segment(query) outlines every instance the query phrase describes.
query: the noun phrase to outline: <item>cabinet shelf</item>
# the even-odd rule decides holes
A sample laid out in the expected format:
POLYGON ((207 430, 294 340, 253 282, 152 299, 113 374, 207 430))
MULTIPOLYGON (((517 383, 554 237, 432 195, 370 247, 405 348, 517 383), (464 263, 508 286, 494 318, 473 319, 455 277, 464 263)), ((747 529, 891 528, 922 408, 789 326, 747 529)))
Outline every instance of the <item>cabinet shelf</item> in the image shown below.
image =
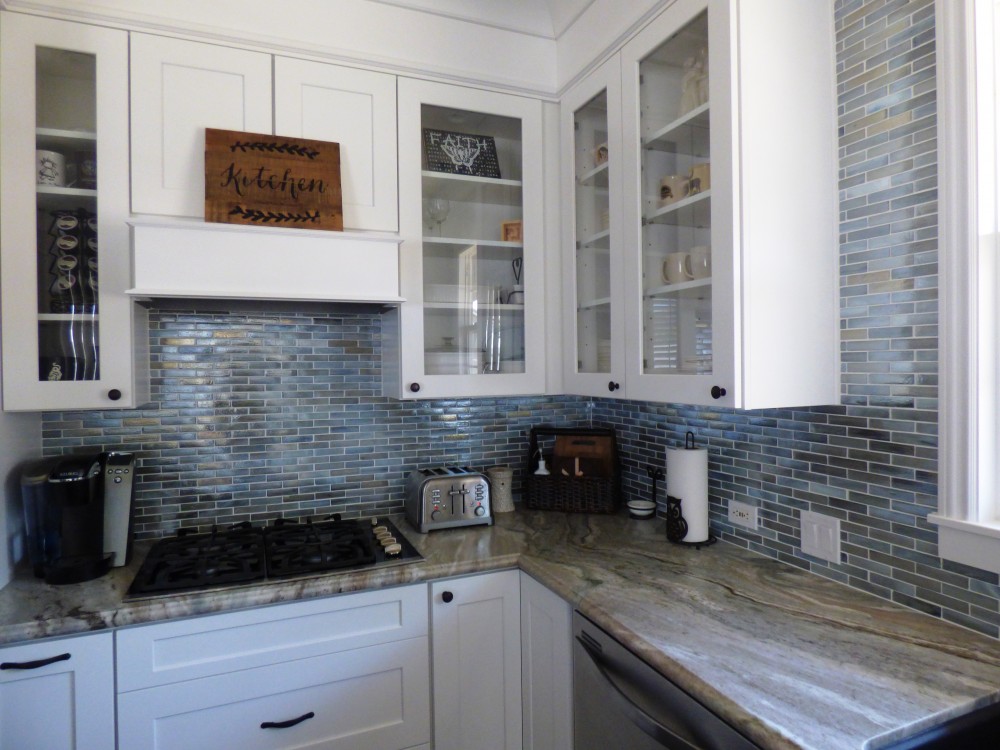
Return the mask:
POLYGON ((480 247, 523 249, 523 243, 497 240, 485 240, 468 238, 423 237, 422 241, 425 245, 437 245, 451 247, 458 246, 465 248, 471 245, 476 245, 480 247))
POLYGON ((579 249, 585 249, 589 248, 592 249, 609 250, 610 246, 610 230, 606 229, 597 233, 590 235, 579 240, 579 249))
POLYGON ((39 313, 37 317, 39 322, 71 322, 75 321, 88 322, 98 321, 100 317, 98 314, 78 313, 39 313))
POLYGON ((706 102, 677 119, 654 131, 644 138, 642 144, 645 149, 675 153, 684 153, 699 157, 709 157, 709 103, 706 102))
POLYGON ((608 188, 609 172, 609 162, 604 162, 579 176, 578 181, 581 186, 590 186, 604 188, 608 188))
MULTIPOLYGON (((470 309, 471 305, 459 302, 425 302, 423 305, 425 310, 436 310, 465 311, 470 309)), ((526 306, 522 303, 518 304, 478 303, 476 308, 480 311, 495 311, 508 312, 523 311, 526 306)))
POLYGON ((651 212, 645 219, 646 223, 701 228, 711 227, 711 190, 706 190, 695 195, 687 197, 651 212))
POLYGON ((51 148, 55 150, 92 147, 96 144, 97 134, 93 131, 72 130, 38 127, 36 131, 36 140, 39 147, 51 148))
POLYGON ((603 298, 597 298, 585 301, 579 301, 577 309, 580 311, 590 310, 602 307, 609 306, 611 303, 611 297, 605 297, 603 298))
POLYGON ((37 207, 44 210, 52 210, 77 208, 83 205, 90 207, 96 205, 97 191, 93 189, 73 188, 44 185, 36 185, 37 195, 37 207))
POLYGON ((445 173, 423 170, 421 174, 423 183, 423 193, 425 197, 434 197, 457 201, 507 205, 520 205, 522 185, 521 180, 499 179, 445 173))
POLYGON ((656 298, 680 292, 684 292, 706 287, 712 285, 712 279, 710 278, 698 279, 672 284, 663 285, 650 288, 644 291, 643 297, 646 299, 656 298))

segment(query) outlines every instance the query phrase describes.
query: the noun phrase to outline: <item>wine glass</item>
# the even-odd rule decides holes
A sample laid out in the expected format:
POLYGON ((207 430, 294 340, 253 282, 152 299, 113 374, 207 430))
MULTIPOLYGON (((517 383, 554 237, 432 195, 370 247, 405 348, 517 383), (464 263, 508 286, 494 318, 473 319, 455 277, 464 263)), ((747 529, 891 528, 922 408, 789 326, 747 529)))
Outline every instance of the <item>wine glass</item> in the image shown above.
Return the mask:
POLYGON ((438 236, 441 236, 441 226, 448 216, 450 209, 450 203, 447 199, 439 198, 431 198, 427 204, 427 213, 429 217, 438 227, 438 236))

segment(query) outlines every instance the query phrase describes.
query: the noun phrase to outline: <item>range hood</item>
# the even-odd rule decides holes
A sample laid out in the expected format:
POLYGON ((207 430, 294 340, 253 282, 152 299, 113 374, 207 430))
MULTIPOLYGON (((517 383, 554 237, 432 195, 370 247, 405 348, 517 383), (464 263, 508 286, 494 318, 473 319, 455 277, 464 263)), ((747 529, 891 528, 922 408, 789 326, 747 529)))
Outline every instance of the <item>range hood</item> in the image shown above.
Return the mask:
POLYGON ((350 231, 338 232, 269 227, 252 227, 177 219, 150 219, 133 217, 130 223, 133 286, 125 292, 136 299, 200 299, 358 303, 397 305, 404 300, 399 295, 399 235, 350 231))

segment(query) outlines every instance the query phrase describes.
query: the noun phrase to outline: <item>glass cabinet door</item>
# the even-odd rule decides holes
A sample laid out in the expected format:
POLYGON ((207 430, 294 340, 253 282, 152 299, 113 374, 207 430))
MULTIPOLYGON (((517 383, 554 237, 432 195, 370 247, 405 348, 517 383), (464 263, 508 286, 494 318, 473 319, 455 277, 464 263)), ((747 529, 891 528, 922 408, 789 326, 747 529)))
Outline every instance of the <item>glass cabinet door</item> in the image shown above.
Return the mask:
POLYGON ((421 106, 422 157, 421 206, 424 221, 423 250, 424 371, 426 375, 492 375, 525 372, 524 257, 521 164, 521 123, 518 119, 425 104, 421 106))
POLYGON ((99 317, 99 280, 100 262, 97 203, 96 55, 37 45, 36 50, 35 172, 37 248, 38 379, 48 381, 100 379, 99 317))
POLYGON ((642 224, 641 260, 643 321, 643 372, 647 374, 711 373, 713 368, 712 325, 712 209, 707 11, 699 15, 639 63, 641 124, 642 224))
POLYGON ((620 66, 614 57, 566 94, 562 103, 562 115, 564 203, 569 211, 566 229, 567 321, 574 328, 566 331, 565 354, 565 383, 569 391, 586 395, 607 395, 621 389, 624 353, 621 245, 621 137, 620 66))
POLYGON ((729 199, 730 169, 724 153, 713 163, 712 143, 726 143, 728 108, 713 107, 713 94, 723 101, 725 76, 716 81, 711 62, 720 58, 715 55, 709 15, 718 8, 711 2, 689 0, 675 4, 627 45, 623 53, 623 107, 627 148, 632 147, 635 161, 625 180, 637 193, 629 198, 626 240, 634 253, 630 270, 628 384, 630 397, 702 403, 724 396, 725 387, 715 388, 716 382, 731 385, 735 362, 731 346, 733 297, 731 228, 734 214, 729 199))
POLYGON ((526 393, 544 390, 543 309, 540 172, 540 104, 529 100, 404 79, 400 84, 400 144, 401 221, 404 241, 401 259, 402 296, 407 300, 400 312, 403 395, 422 397, 526 393))

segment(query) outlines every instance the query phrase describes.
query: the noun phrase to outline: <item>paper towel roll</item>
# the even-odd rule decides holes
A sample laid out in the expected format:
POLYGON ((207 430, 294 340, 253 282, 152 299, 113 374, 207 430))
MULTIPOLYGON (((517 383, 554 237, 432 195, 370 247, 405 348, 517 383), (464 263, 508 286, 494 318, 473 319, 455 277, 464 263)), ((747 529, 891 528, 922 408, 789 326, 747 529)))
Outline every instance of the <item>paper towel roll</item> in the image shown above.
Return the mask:
POLYGON ((709 535, 708 506, 708 449, 667 448, 666 457, 666 483, 667 495, 681 499, 681 513, 688 526, 688 531, 683 541, 687 543, 708 541, 709 535))

